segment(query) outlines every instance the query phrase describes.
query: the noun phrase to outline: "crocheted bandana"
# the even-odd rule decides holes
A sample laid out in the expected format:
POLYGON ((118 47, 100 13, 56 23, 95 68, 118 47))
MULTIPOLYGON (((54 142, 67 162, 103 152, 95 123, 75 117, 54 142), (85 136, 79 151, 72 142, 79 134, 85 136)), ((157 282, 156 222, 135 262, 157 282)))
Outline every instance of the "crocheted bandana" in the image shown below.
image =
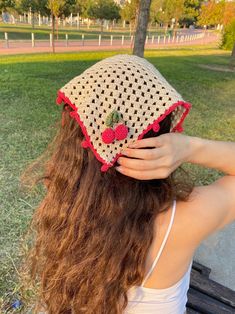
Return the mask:
POLYGON ((121 149, 127 147, 130 142, 137 139, 141 139, 149 130, 158 131, 160 127, 159 122, 172 112, 172 116, 170 132, 183 132, 182 124, 192 105, 184 101, 181 96, 166 80, 153 65, 143 58, 138 57, 134 55, 121 54, 101 60, 70 81, 58 91, 57 104, 66 103, 74 110, 70 114, 79 124, 83 132, 85 138, 81 145, 85 148, 90 148, 93 152, 98 160, 102 163, 101 171, 105 172, 111 167, 121 155, 121 149))

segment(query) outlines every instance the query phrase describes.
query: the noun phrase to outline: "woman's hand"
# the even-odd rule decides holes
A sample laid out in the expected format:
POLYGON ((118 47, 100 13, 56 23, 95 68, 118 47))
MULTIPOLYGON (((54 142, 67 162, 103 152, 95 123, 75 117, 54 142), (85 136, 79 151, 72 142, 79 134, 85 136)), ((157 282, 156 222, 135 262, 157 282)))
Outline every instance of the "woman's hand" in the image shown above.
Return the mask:
POLYGON ((177 167, 187 160, 189 152, 190 140, 190 136, 185 135, 178 133, 168 133, 155 137, 135 141, 135 145, 129 144, 128 148, 123 149, 121 153, 129 158, 122 156, 116 161, 121 165, 115 169, 123 174, 137 179, 144 180, 167 178, 177 167))

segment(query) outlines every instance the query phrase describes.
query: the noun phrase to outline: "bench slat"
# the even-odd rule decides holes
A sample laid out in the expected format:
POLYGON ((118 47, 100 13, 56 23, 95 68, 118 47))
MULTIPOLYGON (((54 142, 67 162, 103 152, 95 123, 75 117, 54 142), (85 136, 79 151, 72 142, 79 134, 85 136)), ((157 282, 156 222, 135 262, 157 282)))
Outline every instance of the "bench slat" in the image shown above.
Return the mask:
POLYGON ((188 301, 186 307, 198 311, 203 314, 233 314, 235 313, 235 309, 234 308, 219 301, 191 287, 188 291, 188 301))
POLYGON ((232 290, 212 280, 202 276, 196 271, 193 268, 191 272, 190 285, 191 287, 208 295, 224 303, 234 307, 235 310, 235 291, 232 290))

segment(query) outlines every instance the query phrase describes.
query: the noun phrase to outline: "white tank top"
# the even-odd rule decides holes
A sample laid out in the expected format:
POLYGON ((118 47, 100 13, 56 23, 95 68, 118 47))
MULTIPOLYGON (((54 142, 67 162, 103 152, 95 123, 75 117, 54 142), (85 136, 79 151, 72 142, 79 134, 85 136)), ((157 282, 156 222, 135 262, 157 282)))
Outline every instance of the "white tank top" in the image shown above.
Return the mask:
POLYGON ((152 272, 156 265, 162 252, 170 232, 173 222, 175 214, 176 206, 176 200, 174 200, 173 205, 172 213, 169 225, 159 251, 149 271, 143 281, 141 286, 135 286, 130 289, 127 294, 128 296, 128 304, 124 311, 125 314, 184 314, 186 310, 187 297, 187 293, 189 288, 190 280, 190 275, 193 259, 191 262, 184 276, 176 283, 168 288, 163 289, 159 289, 145 288, 144 285, 146 281, 152 272))

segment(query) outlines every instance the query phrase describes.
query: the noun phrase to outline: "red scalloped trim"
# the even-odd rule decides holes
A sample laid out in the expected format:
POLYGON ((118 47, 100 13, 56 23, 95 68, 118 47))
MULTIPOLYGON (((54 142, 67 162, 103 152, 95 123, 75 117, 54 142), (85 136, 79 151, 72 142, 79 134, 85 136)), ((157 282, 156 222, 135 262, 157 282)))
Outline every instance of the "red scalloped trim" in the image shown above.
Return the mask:
MULTIPOLYGON (((66 103, 71 107, 74 111, 70 113, 71 116, 76 119, 76 120, 79 124, 82 130, 85 137, 85 141, 82 142, 82 146, 85 148, 90 148, 98 160, 103 164, 101 168, 101 172, 105 172, 111 167, 112 167, 120 156, 123 156, 123 154, 119 153, 113 158, 112 162, 108 163, 102 158, 94 147, 91 143, 90 138, 86 130, 86 128, 80 118, 79 114, 78 114, 76 105, 71 102, 69 98, 65 96, 63 92, 59 90, 58 92, 58 96, 56 102, 59 106, 63 101, 66 103)), ((177 125, 173 128, 171 132, 176 132, 174 131, 182 132, 183 130, 182 125, 185 118, 189 112, 192 106, 189 102, 179 101, 175 103, 162 114, 162 116, 158 117, 153 123, 148 125, 147 129, 146 129, 138 136, 138 140, 142 139, 143 137, 149 130, 154 129, 158 129, 157 124, 161 121, 178 106, 182 106, 186 109, 177 125)))

